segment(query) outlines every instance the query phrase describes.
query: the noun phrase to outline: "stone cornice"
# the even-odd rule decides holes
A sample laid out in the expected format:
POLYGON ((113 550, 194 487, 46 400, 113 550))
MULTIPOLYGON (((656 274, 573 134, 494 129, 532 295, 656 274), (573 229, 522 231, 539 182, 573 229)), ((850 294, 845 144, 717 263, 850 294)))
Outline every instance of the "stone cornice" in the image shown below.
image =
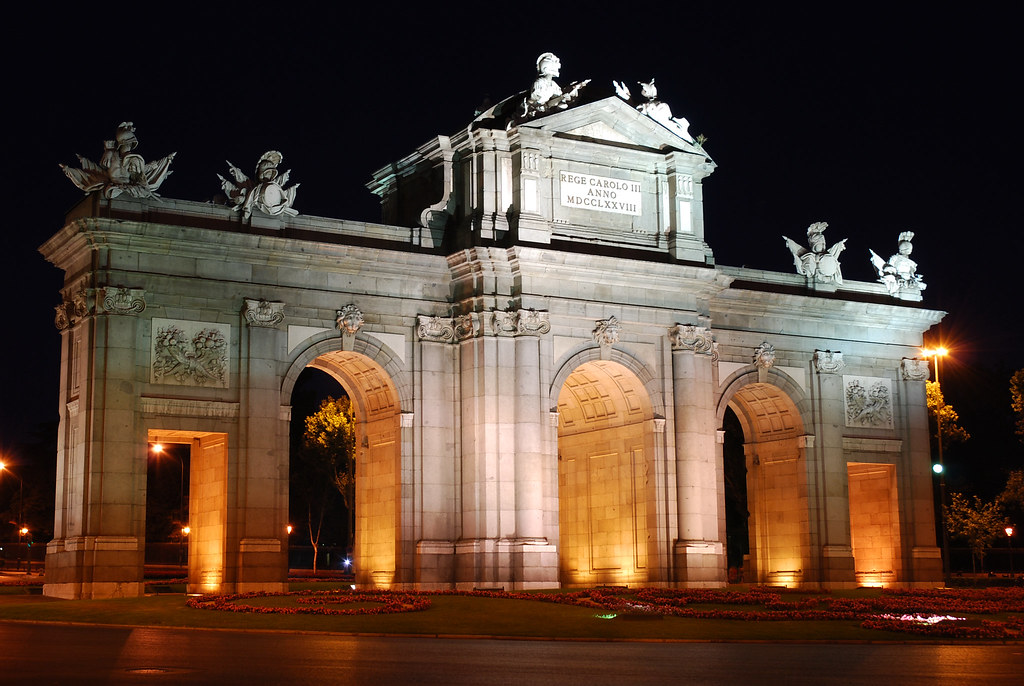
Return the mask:
MULTIPOLYGON (((46 260, 62 268, 67 266, 74 255, 84 250, 121 250, 143 254, 165 255, 172 251, 176 259, 206 259, 223 262, 226 250, 235 262, 258 265, 271 263, 275 266, 328 272, 349 271, 356 274, 368 269, 382 277, 408 278, 409 273, 420 273, 424 281, 431 281, 446 286, 450 278, 444 257, 411 251, 407 244, 395 243, 394 250, 333 242, 330 235, 298 239, 174 225, 173 232, 177 239, 172 242, 167 238, 169 226, 165 224, 86 217, 70 222, 39 248, 46 260)), ((294 284, 277 284, 286 287, 294 284)))

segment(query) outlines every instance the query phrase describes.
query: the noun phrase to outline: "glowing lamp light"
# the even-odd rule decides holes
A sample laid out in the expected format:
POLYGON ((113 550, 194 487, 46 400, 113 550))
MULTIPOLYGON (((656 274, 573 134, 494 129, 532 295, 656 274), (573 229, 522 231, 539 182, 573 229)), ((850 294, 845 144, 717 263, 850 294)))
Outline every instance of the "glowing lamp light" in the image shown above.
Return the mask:
POLYGON ((942 474, 944 470, 944 468, 942 464, 935 463, 932 467, 932 471, 936 474, 942 474))
POLYGON ((23 535, 27 535, 29 531, 27 527, 24 527, 20 529, 20 534, 23 535))
POLYGON ((286 530, 289 535, 293 532, 293 526, 289 524, 288 526, 287 524, 286 530))
POLYGON ((347 558, 344 561, 344 566, 347 568, 351 566, 351 560, 347 558))
POLYGON ((188 536, 191 532, 191 531, 190 527, 186 525, 182 527, 181 531, 183 535, 188 536))
POLYGON ((158 453, 158 454, 163 452, 164 448, 162 444, 156 443, 157 444, 153 444, 151 449, 154 453, 158 453))
POLYGON ((1011 538, 1014 533, 1014 528, 1011 526, 1007 526, 1004 530, 1009 539, 1010 536, 1011 538))

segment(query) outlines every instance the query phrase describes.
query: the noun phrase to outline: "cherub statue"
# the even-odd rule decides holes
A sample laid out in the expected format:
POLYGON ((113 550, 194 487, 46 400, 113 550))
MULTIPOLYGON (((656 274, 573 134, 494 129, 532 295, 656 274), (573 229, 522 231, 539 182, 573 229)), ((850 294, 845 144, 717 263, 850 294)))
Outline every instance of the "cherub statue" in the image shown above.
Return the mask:
POLYGON ((899 234, 898 250, 897 254, 892 255, 887 262, 869 248, 871 262, 878 274, 879 281, 885 285, 890 295, 897 296, 901 290, 914 291, 922 291, 926 289, 926 285, 923 281, 923 277, 916 273, 917 263, 909 257, 913 249, 912 243, 915 233, 908 231, 899 234))
POLYGON ((807 234, 809 249, 803 247, 787 237, 783 236, 787 246, 793 255, 797 273, 805 276, 811 280, 824 283, 843 284, 842 277, 838 256, 845 248, 846 239, 839 241, 830 248, 826 249, 826 240, 824 236, 824 232, 828 225, 824 222, 818 222, 810 225, 807 230, 807 234))
POLYGON ((575 82, 563 90, 553 79, 559 75, 560 69, 560 59, 552 53, 546 52, 539 56, 537 62, 538 75, 521 107, 523 117, 530 117, 551 110, 566 109, 574 99, 578 97, 580 90, 586 86, 590 81, 575 82))
POLYGON ((132 152, 138 144, 133 122, 122 122, 117 129, 114 140, 104 141, 104 152, 98 164, 80 155, 76 155, 83 168, 77 169, 61 164, 61 168, 72 182, 86 193, 101 191, 104 198, 113 198, 123 193, 138 198, 158 198, 156 191, 171 172, 170 165, 177 153, 173 153, 163 158, 147 164, 140 154, 132 152))
POLYGON ((273 216, 284 214, 293 216, 299 214, 292 207, 299 184, 295 184, 290 188, 285 188, 290 175, 290 169, 278 178, 278 166, 284 158, 280 152, 272 150, 262 155, 255 170, 255 179, 250 179, 238 168, 228 161, 229 169, 234 179, 234 183, 219 175, 222 188, 236 211, 241 211, 243 220, 249 220, 254 207, 266 214, 273 216))
POLYGON ((637 106, 637 110, 662 124, 684 139, 692 143, 692 139, 688 131, 689 123, 685 118, 676 118, 672 116, 671 107, 667 104, 657 99, 657 91, 654 78, 649 82, 638 82, 641 88, 641 93, 648 101, 637 106))

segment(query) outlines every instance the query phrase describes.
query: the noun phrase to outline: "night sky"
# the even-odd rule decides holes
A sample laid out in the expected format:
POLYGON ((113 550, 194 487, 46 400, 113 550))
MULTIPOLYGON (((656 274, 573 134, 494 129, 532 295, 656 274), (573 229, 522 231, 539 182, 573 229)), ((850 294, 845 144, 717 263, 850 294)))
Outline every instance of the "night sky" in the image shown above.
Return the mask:
POLYGON ((377 198, 364 189, 372 171, 409 153, 437 134, 451 134, 467 125, 485 98, 498 101, 530 86, 538 54, 552 50, 562 59, 561 85, 588 78, 602 85, 656 78, 660 97, 700 135, 718 168, 704 183, 706 234, 719 264, 793 272, 783 234, 803 242, 808 224, 826 220, 829 243, 849 238, 841 263, 846 280, 874 281, 867 248, 888 257, 903 230, 916 231, 913 256, 928 285, 924 305, 951 313, 934 336, 954 351, 943 367, 944 389, 975 439, 949 455, 952 486, 985 493, 1000 488, 1005 469, 1024 465, 1021 445, 1012 437, 1007 386, 1010 371, 1024 366, 1024 339, 1017 283, 1024 244, 1017 205, 1021 180, 1020 50, 1015 18, 972 7, 957 14, 892 10, 896 4, 799 12, 764 3, 762 9, 742 11, 684 3, 644 4, 572 3, 573 9, 554 12, 540 3, 429 4, 429 9, 401 10, 392 3, 366 3, 374 9, 310 12, 291 2, 263 11, 243 2, 224 12, 171 2, 148 11, 124 4, 69 12, 53 8, 8 10, 4 37, 7 219, 1 240, 8 267, 0 452, 43 472, 27 445, 56 430, 58 336, 52 318, 63 276, 36 252, 83 194, 64 177, 57 163, 77 165, 76 152, 96 161, 120 121, 133 120, 146 161, 177 151, 172 174, 159 191, 163 196, 206 201, 221 191, 216 173, 226 174, 228 159, 249 173, 263 151, 278 149, 300 188, 295 207, 302 214, 379 221, 377 198))

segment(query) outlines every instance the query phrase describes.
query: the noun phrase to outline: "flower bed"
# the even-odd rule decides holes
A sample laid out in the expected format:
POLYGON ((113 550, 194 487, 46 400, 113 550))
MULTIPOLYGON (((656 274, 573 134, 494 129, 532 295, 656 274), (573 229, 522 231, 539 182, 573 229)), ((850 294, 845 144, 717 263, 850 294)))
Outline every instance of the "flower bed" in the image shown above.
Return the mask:
POLYGON ((431 605, 430 598, 411 593, 380 591, 324 591, 309 590, 281 593, 262 592, 194 597, 187 600, 186 605, 192 608, 246 613, 269 614, 359 615, 377 615, 427 610, 431 605), (272 598, 277 597, 294 597, 299 607, 279 607, 249 604, 242 601, 260 598, 272 598), (325 607, 331 604, 355 604, 370 603, 370 607, 346 608, 325 607))
POLYGON ((686 618, 755 621, 860 621, 865 628, 942 637, 1004 639, 1024 637, 1024 589, 936 590, 886 590, 876 597, 856 598, 837 598, 826 592, 789 591, 770 587, 755 587, 745 592, 722 589, 602 588, 551 594, 495 591, 319 591, 311 590, 286 593, 252 593, 189 598, 188 607, 236 612, 335 615, 383 614, 427 610, 433 596, 446 595, 559 603, 593 609, 603 617, 672 616, 686 618), (251 598, 294 597, 295 607, 275 607, 247 603, 251 598), (1004 621, 972 620, 948 616, 952 613, 976 615, 1004 613, 1021 613, 1004 621), (329 606, 369 602, 370 607, 342 608, 329 606), (783 596, 799 594, 793 601, 786 601, 783 596))

